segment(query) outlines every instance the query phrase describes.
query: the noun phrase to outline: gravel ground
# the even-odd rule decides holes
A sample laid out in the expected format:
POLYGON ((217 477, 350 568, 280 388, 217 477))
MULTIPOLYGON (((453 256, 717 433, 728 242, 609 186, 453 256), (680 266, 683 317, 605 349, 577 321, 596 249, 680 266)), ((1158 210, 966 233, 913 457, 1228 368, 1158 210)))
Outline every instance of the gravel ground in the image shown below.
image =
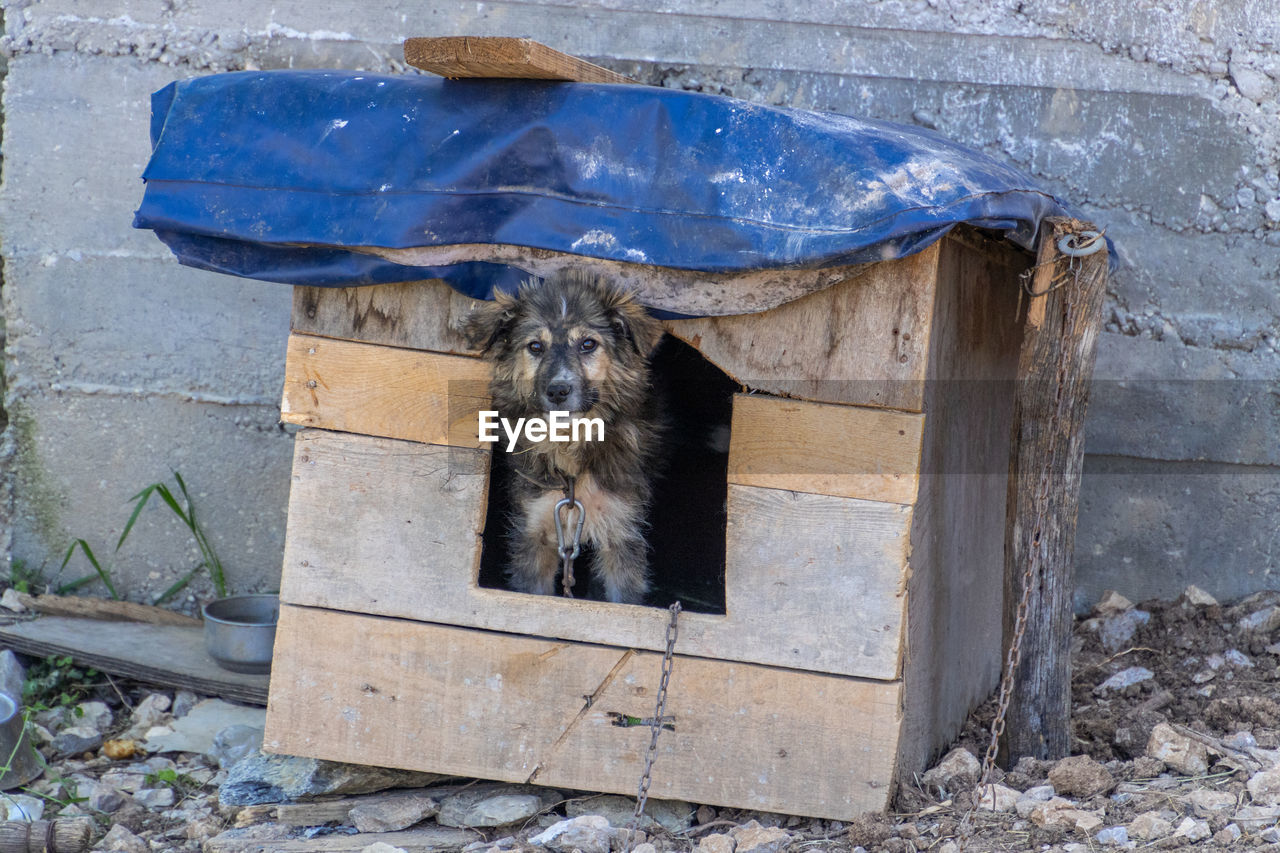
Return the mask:
MULTIPOLYGON (((76 700, 35 715, 37 740, 49 766, 24 794, 9 792, 10 818, 17 807, 94 821, 96 850, 149 851, 305 850, 398 850, 521 850, 602 853, 632 847, 639 853, 697 850, 707 853, 778 853, 785 850, 939 851, 1077 851, 1113 849, 1280 850, 1280 592, 1262 592, 1225 607, 1192 587, 1178 601, 1134 604, 1109 594, 1089 618, 1078 620, 1073 637, 1073 757, 1054 763, 1023 758, 980 790, 975 785, 994 707, 989 702, 972 714, 950 752, 930 771, 900 784, 892 812, 846 823, 677 803, 655 803, 649 812, 662 821, 631 837, 621 830, 632 805, 625 799, 463 780, 426 785, 407 777, 399 782, 420 787, 339 800, 340 811, 325 813, 244 800, 245 762, 264 759, 252 748, 253 727, 241 725, 210 751, 149 755, 145 748, 201 704, 202 697, 88 675, 76 700)), ((48 668, 28 660, 28 676, 48 668)), ((65 664, 47 682, 69 674, 65 664)))

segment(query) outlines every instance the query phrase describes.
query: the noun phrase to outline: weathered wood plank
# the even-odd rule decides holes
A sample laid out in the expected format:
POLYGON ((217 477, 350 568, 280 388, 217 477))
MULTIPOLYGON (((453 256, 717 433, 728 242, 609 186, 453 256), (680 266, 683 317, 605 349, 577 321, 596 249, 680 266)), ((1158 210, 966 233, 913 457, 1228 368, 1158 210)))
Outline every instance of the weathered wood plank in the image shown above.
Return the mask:
POLYGON ((39 657, 50 655, 69 655, 79 664, 151 683, 188 689, 204 694, 261 705, 267 702, 268 676, 236 673, 220 669, 204 650, 202 630, 198 628, 53 616, 43 616, 36 620, 0 627, 0 645, 21 653, 39 657))
POLYGON ((1000 661, 999 635, 1005 494, 1008 472, 1008 432, 1012 414, 1013 382, 1021 333, 1017 317, 1018 275, 1028 264, 1027 257, 1000 244, 974 241, 945 241, 941 250, 927 382, 924 389, 925 425, 919 499, 915 508, 907 599, 907 644, 909 660, 904 669, 907 717, 902 744, 901 768, 907 773, 923 769, 958 733, 968 710, 990 695, 998 677, 1000 661))
MULTIPOLYGON (((265 745, 269 750, 324 758, 615 793, 632 793, 651 734, 646 727, 619 728, 610 723, 610 712, 643 717, 652 713, 662 655, 613 647, 508 635, 285 605, 282 611, 265 745)), ((683 635, 674 662, 667 707, 676 727, 659 738, 651 796, 842 819, 887 805, 900 717, 898 685, 684 656, 683 635)))
POLYGON ((203 626, 201 620, 184 614, 158 607, 131 602, 106 599, 89 596, 64 596, 51 594, 31 595, 19 593, 18 600, 28 609, 47 615, 65 616, 98 619, 108 621, 127 621, 198 628, 203 626))
POLYGON ((1070 671, 1069 648, 1072 627, 1073 553, 1084 445, 1083 423, 1087 406, 1109 264, 1106 250, 1079 260, 1083 268, 1078 278, 1067 271, 1068 259, 1056 251, 1056 241, 1065 234, 1098 229, 1075 220, 1055 220, 1042 234, 1042 249, 1037 260, 1065 278, 1065 285, 1037 298, 1042 302, 1028 318, 1020 356, 1012 438, 1005 576, 1005 643, 1012 641, 1014 614, 1024 586, 1024 572, 1030 577, 1029 623, 1021 645, 1021 662, 1015 673, 1005 744, 1008 757, 1058 758, 1070 754, 1070 671))
POLYGON ((761 395, 737 395, 734 399, 728 466, 729 483, 904 504, 916 502, 924 417, 918 414, 850 406, 812 403, 761 395))
POLYGON ((889 263, 871 265, 860 276, 778 306, 763 314, 675 320, 666 324, 670 333, 690 343, 730 376, 750 389, 809 400, 921 411, 939 245, 935 245, 915 255, 889 263))
POLYGON ((488 406, 489 367, 477 359, 296 334, 289 337, 281 413, 281 419, 289 423, 363 434, 464 447, 479 447, 477 413, 488 406))
POLYGON ((407 64, 450 78, 478 77, 536 79, 600 83, 638 84, 638 81, 526 38, 460 36, 456 37, 410 38, 404 41, 404 53, 407 64))
POLYGON ((294 286, 291 328, 295 332, 353 340, 359 340, 391 346, 475 356, 457 329, 476 301, 460 294, 440 279, 345 288, 294 286))
MULTIPOLYGON (((297 436, 281 595, 286 602, 517 633, 662 650, 667 616, 665 609, 526 595, 477 586, 489 456, 485 452, 306 429, 297 436)), ((910 508, 895 504, 730 485, 728 500, 727 616, 688 612, 683 618, 682 647, 689 654, 885 679, 896 678, 899 670, 901 611, 910 508), (850 619, 854 612, 878 617, 850 619)))

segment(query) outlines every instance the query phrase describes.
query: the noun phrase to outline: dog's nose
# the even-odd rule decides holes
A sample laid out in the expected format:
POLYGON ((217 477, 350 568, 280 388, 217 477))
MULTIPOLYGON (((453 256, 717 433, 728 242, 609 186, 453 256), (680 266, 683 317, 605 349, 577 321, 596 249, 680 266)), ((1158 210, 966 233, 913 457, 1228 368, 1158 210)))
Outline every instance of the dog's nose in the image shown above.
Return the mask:
POLYGON ((572 392, 572 386, 566 382, 553 382, 547 386, 546 396, 549 402, 554 405, 562 403, 567 400, 572 392))

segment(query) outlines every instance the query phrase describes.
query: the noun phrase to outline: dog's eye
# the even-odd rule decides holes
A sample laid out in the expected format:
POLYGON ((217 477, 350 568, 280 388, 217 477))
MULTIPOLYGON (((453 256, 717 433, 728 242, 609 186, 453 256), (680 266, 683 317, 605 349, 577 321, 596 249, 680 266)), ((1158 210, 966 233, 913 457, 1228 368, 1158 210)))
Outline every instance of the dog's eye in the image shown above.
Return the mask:
POLYGON ((587 338, 580 343, 580 351, 584 353, 588 353, 596 349, 598 342, 594 339, 587 338))
POLYGON ((527 347, 530 353, 536 355, 540 355, 544 349, 543 342, 534 340, 530 342, 527 347))

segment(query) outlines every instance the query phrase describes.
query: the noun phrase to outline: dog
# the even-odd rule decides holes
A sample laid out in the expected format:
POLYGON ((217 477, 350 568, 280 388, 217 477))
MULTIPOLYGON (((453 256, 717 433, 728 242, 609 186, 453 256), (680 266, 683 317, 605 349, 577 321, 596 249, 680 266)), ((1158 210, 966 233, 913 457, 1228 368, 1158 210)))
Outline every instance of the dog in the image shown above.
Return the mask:
POLYGON ((492 363, 491 397, 498 415, 510 423, 522 418, 549 418, 552 412, 569 412, 573 418, 600 419, 603 435, 580 435, 573 441, 534 440, 522 433, 508 452, 513 510, 508 545, 508 584, 514 591, 554 595, 557 574, 562 567, 556 506, 573 483, 573 497, 582 504, 582 543, 591 545, 592 590, 609 602, 642 604, 649 589, 646 514, 661 453, 663 424, 653 387, 649 358, 664 333, 661 324, 630 294, 600 276, 572 270, 546 279, 525 281, 514 296, 498 291, 493 301, 479 304, 465 319, 461 328, 468 344, 492 363))

